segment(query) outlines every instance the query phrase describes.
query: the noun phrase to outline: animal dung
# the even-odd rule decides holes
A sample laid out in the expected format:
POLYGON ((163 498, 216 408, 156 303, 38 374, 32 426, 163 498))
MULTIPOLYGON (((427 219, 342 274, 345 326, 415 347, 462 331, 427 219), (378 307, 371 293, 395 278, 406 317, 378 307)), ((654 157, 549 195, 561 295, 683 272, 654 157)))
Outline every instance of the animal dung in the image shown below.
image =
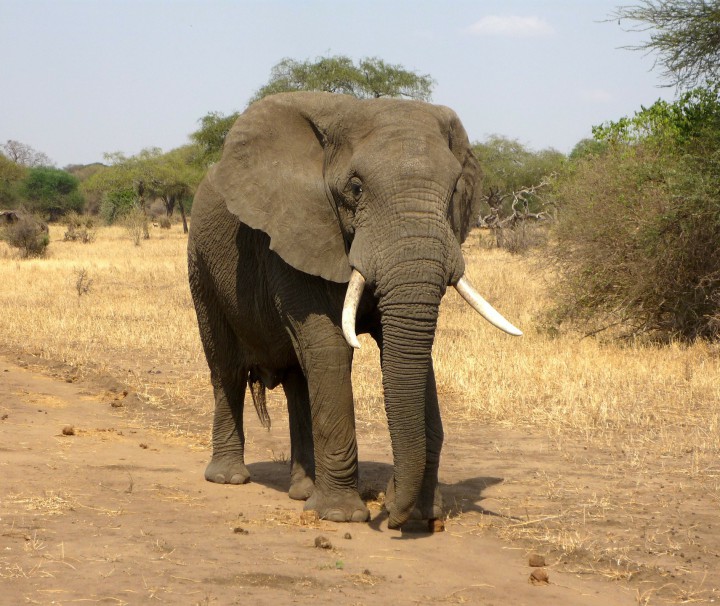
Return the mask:
POLYGON ((536 585, 544 585, 549 584, 549 576, 547 572, 544 568, 536 568, 531 572, 529 580, 531 584, 536 585))
POLYGON ((322 535, 318 535, 315 539, 314 543, 316 548, 325 549, 332 549, 332 545, 329 539, 322 535))

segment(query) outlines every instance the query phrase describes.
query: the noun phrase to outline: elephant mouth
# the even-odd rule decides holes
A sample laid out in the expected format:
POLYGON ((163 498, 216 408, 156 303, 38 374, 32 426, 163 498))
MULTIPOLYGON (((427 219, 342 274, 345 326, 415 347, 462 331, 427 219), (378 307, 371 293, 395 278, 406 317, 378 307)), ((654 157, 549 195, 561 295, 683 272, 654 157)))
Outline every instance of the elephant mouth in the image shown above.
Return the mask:
MULTIPOLYGON (((461 296, 478 314, 497 328, 513 336, 522 336, 522 332, 512 324, 485 300, 473 286, 464 274, 453 286, 461 296)), ((357 311, 360 300, 365 287, 365 279, 358 269, 353 269, 346 293, 342 314, 342 331, 347 342, 352 348, 360 349, 360 344, 355 330, 357 311)))

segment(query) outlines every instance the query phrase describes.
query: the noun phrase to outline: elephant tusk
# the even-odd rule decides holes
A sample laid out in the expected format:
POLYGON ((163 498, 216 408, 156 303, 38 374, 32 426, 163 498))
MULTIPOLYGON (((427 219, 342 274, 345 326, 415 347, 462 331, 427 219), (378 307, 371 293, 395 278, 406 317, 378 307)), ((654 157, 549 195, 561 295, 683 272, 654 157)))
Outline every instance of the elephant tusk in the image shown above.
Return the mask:
POLYGON ((463 298, 463 299, 485 319, 493 325, 503 331, 514 336, 522 336, 523 333, 509 322, 481 296, 463 275, 454 287, 463 298))
POLYGON ((354 348, 359 349, 360 345, 355 330, 356 318, 358 305, 365 286, 365 280, 361 273, 357 270, 353 269, 345 297, 342 314, 342 327, 344 336, 348 344, 354 348))

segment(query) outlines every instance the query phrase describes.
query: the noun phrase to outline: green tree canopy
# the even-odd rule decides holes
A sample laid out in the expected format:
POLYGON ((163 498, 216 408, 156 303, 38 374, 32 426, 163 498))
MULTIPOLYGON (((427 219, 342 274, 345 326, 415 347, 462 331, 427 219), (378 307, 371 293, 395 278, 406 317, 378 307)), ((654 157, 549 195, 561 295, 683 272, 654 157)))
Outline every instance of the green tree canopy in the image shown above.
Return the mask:
POLYGON ((155 198, 162 198, 169 216, 177 206, 185 220, 185 210, 189 207, 193 193, 202 178, 204 170, 196 161, 198 151, 197 146, 189 145, 164 153, 158 148, 150 148, 143 150, 137 155, 128 157, 119 152, 104 155, 109 167, 90 176, 82 185, 84 192, 102 196, 100 208, 101 215, 108 223, 112 223, 135 207, 144 208, 147 200, 155 198))
POLYGON ((563 153, 551 148, 535 151, 529 149, 517 140, 495 134, 490 136, 483 142, 477 142, 473 144, 473 150, 483 169, 483 190, 486 196, 493 190, 507 193, 536 185, 541 182, 543 178, 559 170, 566 159, 563 153))
POLYGON ((632 30, 649 32, 649 40, 631 49, 657 53, 657 63, 663 68, 663 75, 670 85, 675 85, 681 88, 690 88, 706 81, 720 80, 720 0, 644 0, 638 4, 620 7, 612 16, 620 21, 628 21, 636 23, 632 30))
POLYGON ((80 180, 63 170, 49 167, 37 167, 29 169, 21 187, 21 193, 30 209, 48 215, 54 219, 70 211, 81 212, 84 205, 84 199, 78 188, 80 180))
POLYGON ((189 136, 191 140, 197 147, 198 151, 193 161, 202 167, 206 167, 210 164, 219 160, 224 142, 227 135, 240 113, 235 111, 227 116, 220 112, 210 112, 199 120, 200 124, 200 128, 189 136))
POLYGON ((27 169, 6 157, 4 154, 0 153, 0 208, 14 208, 20 203, 20 196, 18 190, 18 186, 21 181, 26 175, 27 169))
MULTIPOLYGON (((407 70, 401 66, 390 64, 378 58, 363 58, 356 64, 347 56, 329 56, 311 60, 299 61, 288 58, 282 60, 272 68, 269 81, 256 92, 250 100, 251 103, 271 94, 299 91, 320 91, 352 95, 358 98, 401 97, 430 101, 434 80, 428 75, 423 75, 407 70)), ((225 138, 238 116, 239 111, 226 115, 220 112, 210 112, 199 120, 201 127, 190 135, 190 139, 198 148, 197 163, 205 168, 210 164, 219 160, 225 138)))
POLYGON ((400 97, 429 101, 435 81, 428 75, 423 75, 407 70, 400 65, 389 64, 378 58, 363 58, 356 64, 346 56, 319 57, 314 61, 309 60, 301 61, 285 58, 272 68, 269 82, 258 90, 250 101, 253 102, 271 94, 296 91, 321 91, 348 94, 359 98, 400 97))

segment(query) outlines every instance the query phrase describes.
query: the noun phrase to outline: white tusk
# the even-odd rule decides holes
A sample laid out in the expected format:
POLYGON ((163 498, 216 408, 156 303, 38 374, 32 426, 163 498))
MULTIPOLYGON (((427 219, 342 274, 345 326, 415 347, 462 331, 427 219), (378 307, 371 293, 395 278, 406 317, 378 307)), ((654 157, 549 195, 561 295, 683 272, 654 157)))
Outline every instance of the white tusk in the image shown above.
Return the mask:
POLYGON ((348 344, 355 349, 360 349, 360 344, 355 331, 356 318, 358 305, 365 286, 365 280, 361 273, 357 270, 353 269, 345 297, 342 314, 342 327, 344 336, 348 344))
POLYGON ((521 336, 523 333, 509 322, 480 295, 463 275, 454 287, 468 304, 472 306, 479 314, 493 325, 503 331, 514 336, 521 336))

